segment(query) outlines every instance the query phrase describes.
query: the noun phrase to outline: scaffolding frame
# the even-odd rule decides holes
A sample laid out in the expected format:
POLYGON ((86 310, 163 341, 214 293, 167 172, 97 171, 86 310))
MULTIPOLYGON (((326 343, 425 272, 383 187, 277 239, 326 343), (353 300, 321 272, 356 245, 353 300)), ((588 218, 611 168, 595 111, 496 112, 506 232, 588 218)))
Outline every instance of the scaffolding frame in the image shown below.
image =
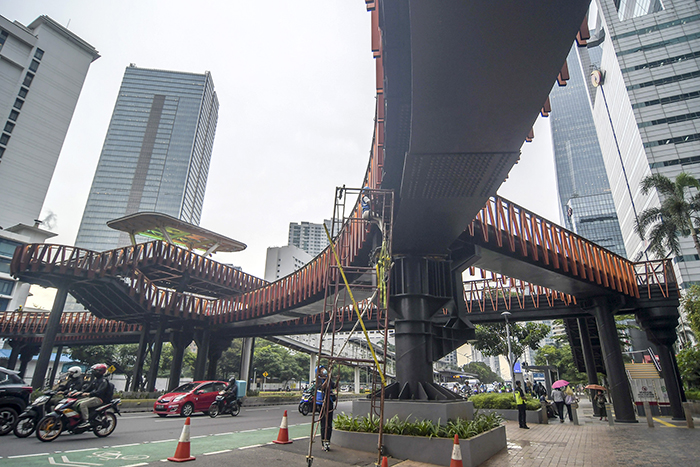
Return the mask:
MULTIPOLYGON (((372 383, 370 395, 370 417, 378 418, 377 466, 381 463, 383 451, 384 401, 386 382, 387 350, 389 324, 388 311, 389 298, 388 293, 391 264, 391 243, 393 222, 394 192, 389 190, 343 187, 336 188, 331 229, 326 231, 334 254, 329 256, 324 304, 324 312, 321 316, 321 330, 317 360, 319 368, 323 359, 328 361, 328 381, 335 379, 335 387, 337 392, 340 374, 333 371, 335 364, 348 363, 371 367, 372 383), (351 265, 348 260, 351 246, 346 237, 339 235, 343 228, 363 227, 367 235, 365 242, 372 242, 369 250, 368 266, 351 265), (360 324, 373 359, 340 357, 341 352, 360 324), (339 313, 353 309, 359 318, 341 348, 337 350, 338 333, 342 331, 337 326, 339 313), (374 312, 377 330, 383 332, 381 360, 377 357, 363 321, 368 311, 374 312), (325 336, 330 334, 330 349, 324 349, 325 336), (356 295, 363 298, 359 301, 355 300, 356 295)), ((316 375, 314 399, 307 463, 308 467, 313 463, 313 446, 317 430, 323 416, 327 427, 329 412, 335 409, 337 394, 334 401, 330 394, 332 390, 323 391, 321 408, 317 409, 316 396, 322 385, 317 370, 316 375)))

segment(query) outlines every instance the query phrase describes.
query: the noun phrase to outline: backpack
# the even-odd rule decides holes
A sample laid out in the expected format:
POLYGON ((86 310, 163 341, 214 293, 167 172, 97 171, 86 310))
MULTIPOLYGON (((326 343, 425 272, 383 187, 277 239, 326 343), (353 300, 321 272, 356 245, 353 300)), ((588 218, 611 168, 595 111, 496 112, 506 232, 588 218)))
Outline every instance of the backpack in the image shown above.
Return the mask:
POLYGON ((105 398, 103 399, 103 403, 108 403, 112 401, 115 389, 115 387, 113 383, 108 381, 108 386, 106 390, 105 391, 105 398))

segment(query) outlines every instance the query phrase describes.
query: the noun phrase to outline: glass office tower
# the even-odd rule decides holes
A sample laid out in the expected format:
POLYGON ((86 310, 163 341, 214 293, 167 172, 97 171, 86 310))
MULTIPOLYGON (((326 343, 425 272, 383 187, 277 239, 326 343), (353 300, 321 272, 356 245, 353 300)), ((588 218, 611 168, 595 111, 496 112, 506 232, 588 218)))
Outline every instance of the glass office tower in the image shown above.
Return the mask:
POLYGON ((77 237, 76 246, 97 251, 102 251, 128 245, 130 241, 127 234, 113 230, 106 226, 107 221, 137 212, 152 211, 163 213, 197 225, 200 219, 218 115, 218 102, 211 75, 138 68, 132 64, 126 69, 102 150, 77 237))
MULTIPOLYGON (((625 257, 626 252, 596 131, 588 98, 587 85, 588 80, 582 69, 579 53, 589 54, 585 48, 580 50, 574 43, 567 59, 570 78, 566 86, 555 85, 550 95, 552 111, 550 118, 555 159, 555 164, 562 217, 567 228, 607 249, 625 257)), ((588 62, 589 57, 584 56, 584 63, 588 62)))

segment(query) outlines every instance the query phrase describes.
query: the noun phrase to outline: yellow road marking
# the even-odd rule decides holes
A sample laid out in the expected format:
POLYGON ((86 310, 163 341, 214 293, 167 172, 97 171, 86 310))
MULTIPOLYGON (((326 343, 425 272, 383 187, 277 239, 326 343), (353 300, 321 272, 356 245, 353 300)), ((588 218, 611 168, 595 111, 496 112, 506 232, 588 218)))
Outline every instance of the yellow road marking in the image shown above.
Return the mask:
POLYGON ((676 427, 678 426, 670 423, 668 423, 663 421, 657 418, 653 417, 652 417, 654 421, 655 421, 669 427, 676 427))

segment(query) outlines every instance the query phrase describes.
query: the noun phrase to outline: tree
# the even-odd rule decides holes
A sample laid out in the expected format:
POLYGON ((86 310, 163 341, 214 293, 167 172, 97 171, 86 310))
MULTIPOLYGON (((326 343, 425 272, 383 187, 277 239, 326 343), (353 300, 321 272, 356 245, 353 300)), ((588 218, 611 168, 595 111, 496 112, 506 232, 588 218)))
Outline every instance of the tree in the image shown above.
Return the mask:
POLYGON ((539 349, 535 357, 535 365, 551 365, 556 367, 559 372, 559 378, 576 384, 587 382, 587 377, 585 373, 579 372, 573 360, 573 354, 570 345, 567 343, 560 346, 546 345, 539 349))
POLYGON ((680 373, 683 381, 685 384, 687 389, 700 389, 700 347, 695 347, 682 350, 676 356, 680 373))
POLYGON ((230 347, 223 352, 218 362, 216 373, 217 377, 222 380, 227 380, 234 375, 239 379, 241 379, 240 369, 242 350, 242 339, 234 339, 230 347))
MULTIPOLYGON (((172 344, 164 342, 161 353, 160 364, 158 371, 158 377, 168 377, 170 374, 170 370, 173 360, 173 354, 174 350, 172 344)), ((196 361, 196 353, 187 348, 185 348, 183 355, 182 376, 188 377, 192 377, 194 373, 194 369, 196 361)))
POLYGON ((685 314, 687 316, 688 324, 696 339, 700 337, 700 286, 696 284, 692 284, 686 291, 681 298, 681 304, 682 310, 685 314))
POLYGON ((653 174, 644 178, 641 183, 642 193, 646 195, 654 188, 662 198, 660 207, 652 207, 640 212, 636 224, 636 229, 641 238, 645 240, 648 233, 649 249, 659 258, 665 258, 669 252, 676 256, 681 255, 680 244, 680 237, 690 236, 693 240, 696 250, 700 256, 700 243, 697 232, 696 227, 700 227, 700 193, 691 194, 690 189, 700 190, 700 181, 685 172, 681 172, 673 181, 667 177, 659 174, 653 174))
POLYGON ((291 380, 297 380, 306 379, 307 369, 302 367, 297 359, 292 355, 288 349, 273 343, 264 343, 256 347, 254 353, 254 367, 257 368, 259 374, 267 371, 269 379, 275 379, 284 383, 291 380))
POLYGON ((530 322, 524 324, 514 323, 510 323, 511 349, 513 362, 508 354, 508 345, 506 327, 506 323, 496 323, 476 326, 476 338, 475 347, 485 355, 490 356, 497 356, 501 355, 505 356, 511 368, 516 361, 523 355, 525 349, 529 347, 534 350, 538 350, 540 342, 550 333, 550 327, 545 324, 530 322))
POLYGON ((110 366, 112 365, 116 367, 115 373, 124 374, 126 377, 126 387, 130 387, 131 379, 133 375, 133 369, 136 359, 138 348, 138 344, 120 344, 116 345, 89 346, 71 347, 69 350, 69 354, 73 360, 79 361, 83 363, 87 366, 91 366, 97 363, 104 363, 110 366))
POLYGON ((482 362, 470 362, 462 367, 462 371, 473 374, 476 374, 481 383, 487 384, 495 382, 502 382, 502 378, 494 372, 493 372, 489 366, 482 362))

